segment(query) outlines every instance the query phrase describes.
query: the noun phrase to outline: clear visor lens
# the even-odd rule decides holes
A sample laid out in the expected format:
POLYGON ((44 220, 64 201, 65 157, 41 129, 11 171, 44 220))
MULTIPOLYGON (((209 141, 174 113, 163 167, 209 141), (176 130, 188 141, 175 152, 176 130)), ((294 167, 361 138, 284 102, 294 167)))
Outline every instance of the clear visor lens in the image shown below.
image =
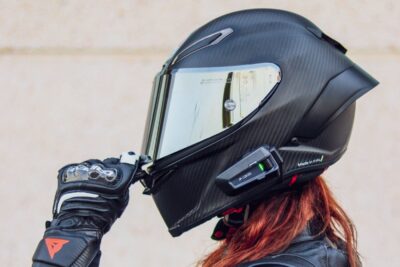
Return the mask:
MULTIPOLYGON (((280 80, 280 70, 277 65, 270 63, 225 67, 203 68, 192 68, 180 69, 172 72, 168 93, 166 95, 165 110, 161 116, 163 116, 162 123, 159 133, 148 137, 148 142, 157 143, 157 146, 153 146, 152 151, 145 151, 155 159, 163 157, 210 137, 232 126, 244 118, 257 108, 260 103, 280 80), (157 142, 149 139, 158 138, 157 142)), ((152 124, 152 128, 161 126, 152 124)))

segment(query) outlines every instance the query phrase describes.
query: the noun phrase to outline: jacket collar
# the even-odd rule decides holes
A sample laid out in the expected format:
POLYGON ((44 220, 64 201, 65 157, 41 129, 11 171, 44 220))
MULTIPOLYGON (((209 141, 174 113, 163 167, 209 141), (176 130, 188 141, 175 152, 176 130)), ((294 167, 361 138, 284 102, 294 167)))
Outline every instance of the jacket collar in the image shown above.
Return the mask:
POLYGON ((323 239, 324 237, 324 235, 313 235, 311 230, 311 226, 308 224, 303 231, 298 234, 292 241, 291 244, 295 244, 298 243, 312 240, 323 239))

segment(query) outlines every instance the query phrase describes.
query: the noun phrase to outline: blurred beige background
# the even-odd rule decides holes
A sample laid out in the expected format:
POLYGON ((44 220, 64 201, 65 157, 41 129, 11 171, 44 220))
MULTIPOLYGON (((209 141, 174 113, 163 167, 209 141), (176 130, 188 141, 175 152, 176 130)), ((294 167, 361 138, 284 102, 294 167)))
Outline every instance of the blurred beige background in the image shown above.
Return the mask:
MULTIPOLYGON (((379 80, 381 84, 358 102, 357 118, 348 152, 341 161, 329 170, 326 176, 335 193, 358 227, 360 251, 366 266, 400 266, 399 250, 400 234, 400 182, 397 168, 400 164, 400 25, 400 4, 397 0, 365 1, 235 1, 163 1, 44 0, 28 1, 0 0, 0 149, 1 153, 0 176, 0 266, 28 266, 36 245, 43 233, 45 220, 50 218, 52 201, 56 186, 56 171, 64 164, 94 157, 102 158, 132 149, 139 152, 152 79, 170 52, 193 30, 212 19, 225 13, 246 8, 265 7, 291 10, 309 18, 328 34, 342 42, 349 50, 349 56, 379 80)), ((138 184, 133 190, 132 200, 123 217, 104 238, 102 266, 191 266, 216 244, 209 239, 215 220, 177 238, 171 238, 150 197, 140 195, 141 189, 138 184)))

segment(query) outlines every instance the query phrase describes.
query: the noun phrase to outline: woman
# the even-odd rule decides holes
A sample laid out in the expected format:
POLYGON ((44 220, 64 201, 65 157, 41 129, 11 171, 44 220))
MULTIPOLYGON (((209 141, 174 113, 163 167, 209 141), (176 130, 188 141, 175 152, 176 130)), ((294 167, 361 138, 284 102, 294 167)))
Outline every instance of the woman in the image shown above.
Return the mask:
POLYGON ((305 18, 285 11, 266 9, 240 11, 217 18, 192 33, 166 62, 155 80, 143 147, 143 156, 139 157, 132 153, 123 154, 119 159, 93 160, 67 165, 59 171, 58 185, 53 212, 53 220, 47 224, 46 232, 33 257, 34 266, 95 266, 99 264, 101 238, 123 212, 128 202, 130 185, 140 179, 145 188, 144 193, 152 196, 172 236, 177 236, 216 216, 222 217, 213 234, 214 239, 223 240, 221 246, 200 264, 206 266, 360 266, 356 248, 355 231, 348 217, 335 201, 320 175, 345 153, 350 136, 355 112, 355 100, 377 85, 377 81, 346 57, 346 49, 305 18))
POLYGON ((258 204, 251 216, 246 223, 227 236, 218 249, 205 258, 200 265, 205 267, 212 266, 236 266, 242 263, 255 261, 259 264, 253 263, 245 266, 262 266, 270 261, 275 262, 282 261, 278 255, 289 255, 305 259, 309 262, 293 266, 360 266, 356 243, 355 229, 350 219, 336 201, 322 177, 318 177, 303 186, 272 197, 258 204))

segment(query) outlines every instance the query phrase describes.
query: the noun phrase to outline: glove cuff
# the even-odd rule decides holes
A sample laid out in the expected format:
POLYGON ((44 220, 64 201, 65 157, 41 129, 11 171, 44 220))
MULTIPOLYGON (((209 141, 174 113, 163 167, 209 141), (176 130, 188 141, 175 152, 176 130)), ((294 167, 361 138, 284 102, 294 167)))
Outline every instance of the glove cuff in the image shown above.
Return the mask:
POLYGON ((58 231, 46 232, 33 255, 33 266, 88 266, 100 252, 100 240, 99 240, 92 236, 75 232, 70 234, 68 233, 58 231))

